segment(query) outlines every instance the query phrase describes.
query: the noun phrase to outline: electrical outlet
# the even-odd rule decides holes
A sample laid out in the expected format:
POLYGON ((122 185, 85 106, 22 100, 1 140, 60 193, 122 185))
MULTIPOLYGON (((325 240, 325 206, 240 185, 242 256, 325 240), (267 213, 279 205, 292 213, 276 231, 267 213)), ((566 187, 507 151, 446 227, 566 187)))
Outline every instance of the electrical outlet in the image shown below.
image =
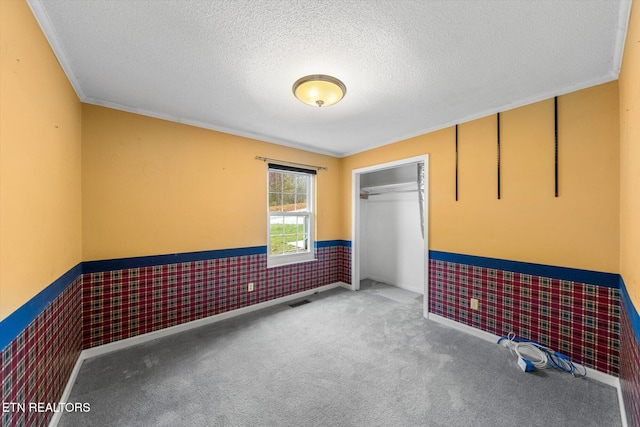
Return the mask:
POLYGON ((254 284, 255 283, 251 282, 249 283, 248 284, 247 291, 250 292, 254 291, 254 284))
POLYGON ((475 298, 471 298, 470 301, 470 308, 473 310, 478 310, 479 308, 479 300, 475 298))

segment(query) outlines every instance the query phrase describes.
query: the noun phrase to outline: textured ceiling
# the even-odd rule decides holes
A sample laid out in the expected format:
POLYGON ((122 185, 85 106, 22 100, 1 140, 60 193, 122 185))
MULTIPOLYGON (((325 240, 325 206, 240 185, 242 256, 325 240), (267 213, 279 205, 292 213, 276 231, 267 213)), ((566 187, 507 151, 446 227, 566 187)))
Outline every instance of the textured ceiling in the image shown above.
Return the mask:
POLYGON ((145 0, 28 0, 35 15, 82 102, 101 105, 328 154, 342 156, 618 78, 630 4, 629 0, 434 0, 430 1, 340 0, 279 1, 275 0, 188 0, 177 1, 145 0), (304 105, 292 96, 292 84, 302 76, 321 73, 335 76, 347 84, 347 96, 338 104, 323 109, 304 105))

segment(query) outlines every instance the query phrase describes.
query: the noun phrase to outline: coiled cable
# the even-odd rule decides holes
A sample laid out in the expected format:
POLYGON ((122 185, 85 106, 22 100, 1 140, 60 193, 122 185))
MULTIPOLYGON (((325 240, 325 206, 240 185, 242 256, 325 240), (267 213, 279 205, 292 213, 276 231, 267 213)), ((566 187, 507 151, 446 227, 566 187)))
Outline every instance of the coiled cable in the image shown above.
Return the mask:
POLYGON ((579 363, 574 361, 569 357, 536 342, 522 338, 518 338, 514 333, 511 332, 506 336, 501 337, 497 342, 499 344, 504 341, 503 346, 509 348, 512 354, 516 355, 520 358, 530 361, 533 366, 537 369, 545 369, 549 367, 561 370, 561 371, 570 373, 576 377, 586 377, 587 373, 586 368, 579 363))

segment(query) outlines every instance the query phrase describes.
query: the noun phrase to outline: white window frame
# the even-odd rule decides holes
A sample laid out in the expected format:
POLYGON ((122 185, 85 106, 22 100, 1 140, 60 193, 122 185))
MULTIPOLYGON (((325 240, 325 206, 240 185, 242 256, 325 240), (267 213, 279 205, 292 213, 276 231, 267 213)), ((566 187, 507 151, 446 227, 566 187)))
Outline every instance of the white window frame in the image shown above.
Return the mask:
POLYGON ((312 261, 316 261, 315 253, 315 171, 279 165, 273 165, 269 164, 267 168, 266 190, 267 198, 266 206, 267 214, 267 268, 312 261), (308 176, 307 201, 307 212, 271 212, 269 204, 270 183, 269 180, 271 171, 290 173, 308 176), (308 249, 303 252, 273 255, 271 253, 271 217, 299 217, 308 217, 307 221, 309 234, 308 249))

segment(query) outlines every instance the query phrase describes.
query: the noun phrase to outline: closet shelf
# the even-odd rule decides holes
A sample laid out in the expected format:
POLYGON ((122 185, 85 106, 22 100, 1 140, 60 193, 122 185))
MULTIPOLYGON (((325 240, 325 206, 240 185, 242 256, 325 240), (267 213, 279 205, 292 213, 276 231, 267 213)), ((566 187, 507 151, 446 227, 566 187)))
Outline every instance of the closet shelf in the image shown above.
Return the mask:
POLYGON ((417 182, 411 182, 397 183, 363 187, 361 189, 361 193, 365 195, 379 194, 396 192, 417 191, 418 187, 417 182))

